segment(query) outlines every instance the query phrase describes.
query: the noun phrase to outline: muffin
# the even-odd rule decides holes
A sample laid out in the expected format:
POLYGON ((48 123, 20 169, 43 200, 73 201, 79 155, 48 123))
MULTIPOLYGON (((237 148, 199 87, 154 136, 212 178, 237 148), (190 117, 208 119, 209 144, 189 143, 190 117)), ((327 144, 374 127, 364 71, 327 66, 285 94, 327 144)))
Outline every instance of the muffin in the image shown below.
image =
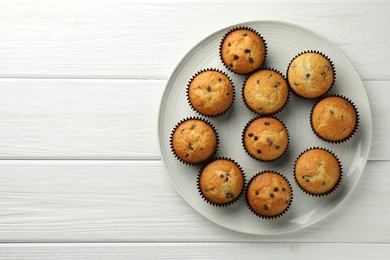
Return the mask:
POLYGON ((335 155, 322 148, 312 148, 302 153, 297 160, 295 164, 294 171, 295 179, 299 186, 306 192, 313 195, 327 195, 337 187, 341 178, 341 166, 335 155))
POLYGON ((262 36, 255 31, 251 29, 247 28, 235 28, 227 33, 224 37, 221 42, 220 49, 220 56, 222 61, 228 69, 236 73, 241 74, 247 74, 252 72, 261 67, 264 62, 266 55, 266 44, 262 36))
POLYGON ((202 71, 194 76, 189 83, 187 91, 187 97, 190 104, 193 109, 203 115, 208 116, 215 116, 220 115, 230 108, 234 98, 234 91, 233 86, 229 78, 224 74, 222 72, 211 69, 206 69, 208 70, 202 71))
POLYGON ((239 166, 232 160, 224 158, 218 158, 205 166, 200 172, 198 179, 198 187, 201 194, 204 199, 210 203, 218 206, 231 204, 237 200, 241 194, 244 188, 245 179, 243 172, 239 166))
POLYGON ((289 92, 287 83, 284 77, 278 72, 274 70, 270 69, 265 69, 254 73, 245 81, 242 93, 243 98, 246 105, 253 111, 259 114, 268 115, 280 111, 288 101, 289 92))
POLYGON ((185 163, 192 164, 197 164, 203 162, 212 157, 212 155, 216 152, 218 144, 218 138, 216 130, 211 126, 211 124, 201 119, 195 118, 190 118, 182 121, 177 125, 173 131, 171 138, 171 146, 172 150, 178 159, 185 163))
POLYGON ((335 73, 333 65, 328 58, 324 55, 320 53, 316 52, 306 52, 300 54, 292 60, 288 68, 287 74, 288 82, 294 92, 300 96, 307 98, 315 98, 319 97, 323 95, 328 91, 329 91, 333 84, 335 79, 335 73))
POLYGON ((263 161, 271 161, 277 159, 282 156, 287 149, 289 140, 288 137, 288 133, 286 128, 282 122, 275 118, 267 117, 261 117, 254 119, 248 123, 243 132, 243 144, 245 149, 250 156, 256 159, 263 161))
POLYGON ((331 142, 340 142, 346 140, 353 135, 357 128, 358 120, 358 116, 357 111, 352 102, 347 99, 343 97, 337 96, 330 96, 322 99, 313 107, 311 115, 311 122, 312 128, 316 135, 324 140, 331 142))
POLYGON ((267 171, 260 173, 252 178, 247 186, 246 195, 247 204, 251 211, 257 215, 264 218, 273 218, 278 217, 284 214, 288 209, 291 203, 292 199, 292 190, 287 180, 276 172, 267 171))

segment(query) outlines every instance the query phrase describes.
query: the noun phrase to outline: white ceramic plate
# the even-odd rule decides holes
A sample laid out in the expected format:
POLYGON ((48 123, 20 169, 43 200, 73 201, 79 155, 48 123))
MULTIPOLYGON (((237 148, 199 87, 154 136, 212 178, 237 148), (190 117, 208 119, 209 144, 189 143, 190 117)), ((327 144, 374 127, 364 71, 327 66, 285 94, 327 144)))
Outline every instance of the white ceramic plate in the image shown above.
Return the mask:
POLYGON ((296 231, 315 223, 328 216, 345 201, 354 189, 361 176, 367 160, 371 144, 372 128, 371 112, 367 95, 362 82, 356 70, 345 54, 334 44, 325 38, 307 29, 286 23, 273 21, 254 21, 228 27, 214 33, 203 40, 187 53, 177 66, 168 81, 162 99, 159 112, 158 131, 161 153, 171 182, 186 202, 202 215, 219 225, 241 232, 255 234, 276 234, 296 231), (336 82, 330 93, 338 93, 346 96, 354 102, 360 112, 360 126, 353 138, 343 144, 330 144, 319 139, 311 130, 309 118, 314 101, 300 98, 292 94, 289 103, 285 109, 277 115, 287 126, 290 136, 290 145, 287 153, 280 159, 271 163, 261 163, 249 157, 245 152, 241 143, 241 133, 246 123, 256 115, 247 109, 242 100, 241 95, 242 84, 245 77, 233 74, 224 67, 219 58, 219 46, 221 38, 231 27, 248 26, 260 32, 268 44, 268 54, 265 66, 276 68, 285 74, 290 60, 297 54, 305 50, 318 50, 329 56, 334 63, 336 70, 336 82), (197 175, 200 167, 184 165, 173 156, 169 143, 171 132, 177 122, 184 118, 196 115, 191 109, 186 100, 186 88, 188 80, 199 70, 211 67, 221 69, 229 74, 235 86, 236 98, 233 106, 229 113, 221 117, 209 119, 217 129, 220 137, 220 148, 217 155, 231 157, 241 165, 247 177, 247 181, 258 172, 265 170, 278 171, 288 178, 293 188, 293 201, 288 213, 274 220, 263 220, 256 216, 247 208, 244 196, 233 206, 221 208, 211 206, 202 199, 197 190, 197 175), (343 181, 337 190, 329 196, 317 198, 309 196, 300 190, 293 178, 293 166, 296 158, 303 150, 313 146, 319 146, 331 149, 340 159, 344 169, 343 181))

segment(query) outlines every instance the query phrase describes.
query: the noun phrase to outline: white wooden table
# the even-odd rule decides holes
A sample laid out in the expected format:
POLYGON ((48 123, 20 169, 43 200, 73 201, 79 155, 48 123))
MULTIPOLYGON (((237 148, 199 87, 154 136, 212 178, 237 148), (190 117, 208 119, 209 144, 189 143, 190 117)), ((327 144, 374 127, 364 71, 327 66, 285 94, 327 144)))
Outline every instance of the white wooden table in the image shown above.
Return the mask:
POLYGON ((301 259, 313 257, 317 259, 389 259, 390 255, 390 119, 390 1, 335 1, 283 2, 267 0, 259 1, 175 1, 165 2, 78 0, 67 1, 41 0, 30 1, 14 0, 1 0, 0 7, 0 259, 131 259, 154 258, 181 259, 187 258, 224 259, 236 258, 301 259), (291 22, 316 31, 334 42, 348 55, 363 79, 371 104, 374 128, 372 148, 367 166, 357 187, 349 199, 334 214, 315 225, 298 232, 276 236, 252 236, 227 230, 207 220, 195 211, 178 195, 169 181, 160 157, 156 133, 158 106, 167 78, 183 55, 200 40, 217 30, 233 24, 253 20, 275 20, 291 22))

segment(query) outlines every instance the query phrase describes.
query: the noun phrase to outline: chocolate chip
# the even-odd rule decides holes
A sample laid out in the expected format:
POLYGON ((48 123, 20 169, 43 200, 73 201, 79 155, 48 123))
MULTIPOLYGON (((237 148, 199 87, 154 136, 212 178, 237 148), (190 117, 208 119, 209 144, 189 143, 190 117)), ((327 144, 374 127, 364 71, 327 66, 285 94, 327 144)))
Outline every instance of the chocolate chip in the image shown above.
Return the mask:
POLYGON ((258 195, 259 193, 258 189, 257 191, 256 189, 255 194, 258 195))
POLYGON ((300 85, 296 82, 294 82, 294 85, 296 86, 300 85))
POLYGON ((220 82, 222 79, 219 77, 216 79, 220 82))
MULTIPOLYGON (((191 127, 191 130, 195 129, 196 125, 197 124, 193 124, 191 127)), ((184 130, 184 129, 183 128, 183 130, 184 130)))
POLYGON ((249 133, 248 135, 249 137, 253 137, 253 133, 249 133))
POLYGON ((282 191, 285 192, 286 191, 284 187, 282 187, 282 191))
POLYGON ((244 53, 250 53, 251 51, 249 49, 245 49, 244 53))
POLYGON ((326 76, 326 72, 321 73, 322 76, 325 77, 326 76))
POLYGON ((219 177, 221 178, 224 178, 224 175, 222 174, 221 173, 219 177))
POLYGON ((226 198, 233 198, 234 196, 235 195, 231 192, 227 192, 226 194, 226 198))
POLYGON ((226 96, 229 96, 230 94, 230 92, 228 92, 227 91, 226 96))
POLYGON ((273 198, 274 198, 274 194, 272 193, 270 193, 270 197, 273 198))
POLYGON ((206 150, 204 149, 206 148, 202 147, 200 149, 202 152, 206 150))
POLYGON ((325 186, 326 184, 326 182, 323 182, 322 185, 325 186))
POLYGON ((190 142, 188 143, 190 150, 193 150, 193 147, 191 143, 190 142))
POLYGON ((270 125, 270 122, 267 121, 264 123, 266 126, 270 125))
POLYGON ((279 149, 281 147, 279 145, 275 145, 275 149, 279 149))
POLYGON ((207 87, 207 91, 210 92, 211 92, 211 87, 207 87))
POLYGON ((231 45, 230 41, 227 45, 229 48, 231 45))
POLYGON ((261 149, 257 149, 257 153, 260 154, 261 154, 262 150, 261 152, 261 149))
POLYGON ((330 68, 329 65, 328 67, 327 65, 326 67, 329 72, 330 68))
POLYGON ((259 84, 260 84, 260 80, 257 80, 256 83, 259 84))
POLYGON ((182 135, 185 130, 185 128, 184 128, 182 130, 181 128, 181 133, 182 135))
POLYGON ((274 192, 278 192, 279 191, 278 187, 275 187, 274 190, 274 192))
POLYGON ((279 87, 280 86, 280 82, 278 81, 272 86, 275 88, 279 87))
POLYGON ((242 35, 246 37, 247 35, 247 33, 245 33, 242 35))
POLYGON ((272 146, 273 142, 268 138, 267 139, 268 145, 271 146, 272 146))
POLYGON ((232 63, 228 66, 233 67, 233 64, 232 63))
POLYGON ((225 182, 229 181, 229 178, 227 176, 225 179, 225 182))
POLYGON ((309 179, 305 179, 305 182, 310 182, 310 180, 309 179))
POLYGON ((333 115, 335 113, 333 112, 335 111, 331 110, 328 112, 333 115))
POLYGON ((249 58, 249 62, 251 63, 255 63, 254 62, 253 58, 249 58))
POLYGON ((190 156, 188 155, 190 154, 186 154, 186 157, 190 156))
POLYGON ((306 74, 306 78, 309 78, 310 76, 310 74, 306 74))
POLYGON ((234 60, 238 60, 239 58, 239 56, 235 55, 234 58, 234 60))
POLYGON ((269 78, 270 78, 274 75, 271 74, 269 74, 269 78))
POLYGON ((264 210, 268 210, 268 206, 266 204, 264 207, 264 210))
POLYGON ((254 140, 257 141, 258 139, 258 137, 256 136, 254 136, 254 140))

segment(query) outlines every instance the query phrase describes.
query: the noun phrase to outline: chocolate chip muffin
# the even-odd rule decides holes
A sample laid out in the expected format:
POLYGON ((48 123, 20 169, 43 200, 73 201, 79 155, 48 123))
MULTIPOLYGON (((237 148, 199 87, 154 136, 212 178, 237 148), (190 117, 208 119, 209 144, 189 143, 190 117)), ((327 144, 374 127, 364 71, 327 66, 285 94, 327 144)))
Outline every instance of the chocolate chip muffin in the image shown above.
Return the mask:
POLYGON ((234 95, 234 91, 233 86, 229 78, 224 74, 222 72, 211 69, 209 69, 196 74, 190 82, 188 86, 187 96, 191 106, 196 111, 206 116, 213 116, 220 115, 229 109, 233 101, 234 95))
POLYGON ((341 166, 335 155, 326 150, 322 148, 312 148, 302 153, 298 158, 295 164, 295 168, 294 172, 295 176, 295 179, 300 187, 306 192, 313 195, 323 195, 328 194, 336 188, 341 178, 341 166))
POLYGON ((251 29, 247 28, 237 28, 228 32, 222 40, 220 48, 220 54, 222 62, 226 65, 227 68, 236 73, 241 74, 247 74, 252 72, 261 67, 264 62, 266 55, 266 45, 264 39, 258 33, 251 29))
POLYGON ((237 163, 232 160, 224 158, 219 158, 208 164, 201 170, 199 175, 198 182, 198 187, 201 194, 204 199, 210 203, 214 205, 227 205, 231 204, 237 200, 241 194, 244 188, 244 176, 243 172, 240 168, 237 163))
POLYGON ((246 195, 247 204, 251 211, 257 215, 264 218, 273 218, 278 217, 284 214, 288 209, 291 203, 292 199, 292 190, 287 180, 276 172, 267 171, 260 173, 252 178, 247 186, 246 195))
POLYGON ((287 130, 283 123, 276 118, 266 117, 261 117, 254 119, 248 123, 243 132, 243 144, 245 149, 250 156, 256 159, 263 161, 271 161, 277 159, 282 156, 287 149, 289 140, 287 130))
POLYGON ((357 111, 352 102, 347 99, 343 97, 337 96, 329 96, 321 100, 313 107, 311 117, 311 122, 312 128, 316 135, 324 140, 331 142, 340 142, 346 140, 353 135, 354 131, 357 129, 358 119, 357 111))
POLYGON ((307 98, 315 98, 319 97, 323 95, 328 91, 329 91, 334 82, 335 78, 335 73, 333 65, 328 58, 324 55, 320 53, 316 52, 306 52, 300 54, 292 60, 288 68, 287 74, 288 82, 294 92, 300 96, 307 98))
POLYGON ((172 134, 171 139, 171 146, 172 150, 178 159, 186 163, 191 164, 195 164, 203 162, 211 157, 216 152, 218 143, 218 139, 217 134, 211 124, 201 119, 195 118, 190 118, 180 122, 175 128, 172 134))
POLYGON ((254 73, 245 81, 242 94, 245 104, 253 111, 260 114, 266 115, 270 114, 275 113, 281 110, 287 102, 289 93, 288 87, 287 83, 285 79, 279 72, 269 69, 264 69, 266 70, 261 70, 254 73))

